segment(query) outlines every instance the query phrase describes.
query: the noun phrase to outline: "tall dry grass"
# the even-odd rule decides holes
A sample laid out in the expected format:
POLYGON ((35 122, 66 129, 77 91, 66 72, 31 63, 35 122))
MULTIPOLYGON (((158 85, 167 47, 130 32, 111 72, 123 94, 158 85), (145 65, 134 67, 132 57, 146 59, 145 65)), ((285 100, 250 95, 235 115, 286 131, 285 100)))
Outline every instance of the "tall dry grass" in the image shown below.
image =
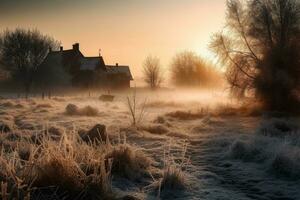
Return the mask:
POLYGON ((186 156, 187 148, 187 144, 183 145, 181 153, 179 156, 174 156, 171 152, 171 146, 169 143, 169 145, 165 147, 163 161, 163 168, 161 174, 161 176, 157 179, 153 177, 153 183, 149 185, 144 188, 146 191, 157 191, 157 195, 158 199, 162 195, 169 192, 176 191, 181 191, 187 188, 188 186, 188 180, 187 173, 185 172, 190 164, 190 159, 186 156))
POLYGON ((64 133, 59 140, 55 140, 47 135, 47 131, 42 131, 43 135, 37 144, 28 139, 22 139, 15 141, 14 148, 8 147, 2 149, 0 156, 0 175, 1 191, 0 195, 1 199, 99 199, 115 199, 116 197, 111 185, 112 178, 112 174, 128 178, 134 177, 139 178, 147 173, 147 171, 151 164, 151 160, 138 149, 128 144, 120 142, 116 144, 106 143, 87 143, 82 140, 77 133, 73 132, 69 134, 64 133))

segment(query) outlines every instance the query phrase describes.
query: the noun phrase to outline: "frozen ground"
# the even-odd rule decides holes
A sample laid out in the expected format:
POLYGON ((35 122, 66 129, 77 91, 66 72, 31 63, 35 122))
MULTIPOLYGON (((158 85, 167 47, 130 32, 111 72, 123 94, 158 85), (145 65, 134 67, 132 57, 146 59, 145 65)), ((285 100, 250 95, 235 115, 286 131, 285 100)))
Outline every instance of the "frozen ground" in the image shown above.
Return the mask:
MULTIPOLYGON (((156 161, 155 167, 162 168, 166 152, 173 156, 175 161, 180 160, 185 146, 187 146, 185 157, 190 159, 184 170, 187 188, 183 190, 163 191, 160 195, 160 199, 207 199, 211 200, 218 199, 275 199, 279 200, 300 199, 300 158, 299 119, 280 119, 263 116, 245 116, 241 113, 224 111, 232 103, 222 93, 170 92, 137 92, 138 107, 144 104, 145 115, 139 123, 137 128, 130 127, 131 122, 126 96, 132 97, 131 93, 116 94, 115 102, 100 102, 97 97, 80 96, 58 97, 48 100, 42 100, 38 98, 32 98, 28 100, 12 99, 6 99, 0 100, 0 119, 16 130, 24 132, 33 132, 54 126, 63 129, 67 132, 73 130, 88 129, 98 123, 106 125, 109 134, 116 137, 126 135, 127 142, 137 146, 156 161), (71 115, 65 114, 65 108, 70 103, 82 108, 88 105, 100 110, 95 116, 71 115), (215 108, 223 107, 222 111, 216 112, 215 108)), ((144 199, 155 199, 159 192, 147 188, 148 180, 130 181, 126 179, 113 179, 113 186, 116 191, 132 194, 144 199)))

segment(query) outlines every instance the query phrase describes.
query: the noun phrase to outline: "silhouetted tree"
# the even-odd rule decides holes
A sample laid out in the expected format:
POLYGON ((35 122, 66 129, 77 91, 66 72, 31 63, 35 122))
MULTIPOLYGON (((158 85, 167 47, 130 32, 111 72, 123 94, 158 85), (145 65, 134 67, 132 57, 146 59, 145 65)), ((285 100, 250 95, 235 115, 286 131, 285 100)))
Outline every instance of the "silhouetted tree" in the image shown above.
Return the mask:
POLYGON ((143 70, 144 80, 151 89, 155 89, 155 88, 159 87, 163 80, 163 73, 159 58, 150 56, 148 56, 145 60, 143 64, 143 70))
POLYGON ((51 90, 64 86, 71 86, 71 78, 72 78, 69 72, 62 65, 60 61, 61 60, 56 58, 60 56, 58 55, 60 54, 54 53, 54 55, 50 56, 47 57, 38 68, 36 72, 34 81, 35 85, 41 89, 42 89, 42 95, 44 98, 46 90, 48 93, 50 97, 51 94, 51 90))
POLYGON ((37 73, 38 68, 44 59, 48 52, 50 48, 57 48, 60 44, 52 38, 46 35, 41 34, 38 30, 27 30, 18 28, 13 31, 7 30, 3 32, 1 36, 0 49, 1 49, 0 53, 1 59, 5 64, 7 66, 13 77, 23 85, 26 93, 26 98, 29 93, 37 73))
POLYGON ((300 1, 296 0, 250 0, 244 3, 237 0, 227 0, 227 7, 226 28, 220 33, 214 35, 211 47, 218 56, 221 62, 227 66, 226 77, 231 87, 231 91, 240 98, 246 94, 254 94, 263 104, 267 109, 276 110, 289 110, 297 104, 300 87, 300 1))
POLYGON ((213 68, 213 66, 207 62, 206 62, 200 57, 193 52, 186 51, 176 55, 173 59, 170 67, 171 73, 171 77, 173 82, 176 86, 185 87, 202 87, 217 86, 221 81, 221 77, 217 70, 213 68))

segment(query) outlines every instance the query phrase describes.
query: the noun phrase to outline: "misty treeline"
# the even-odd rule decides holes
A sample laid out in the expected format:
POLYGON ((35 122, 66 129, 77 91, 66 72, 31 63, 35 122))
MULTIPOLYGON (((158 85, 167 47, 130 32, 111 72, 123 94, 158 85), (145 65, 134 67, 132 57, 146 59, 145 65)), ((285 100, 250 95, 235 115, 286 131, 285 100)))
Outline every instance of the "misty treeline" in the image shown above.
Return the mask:
POLYGON ((180 87, 204 87, 202 88, 220 87, 222 83, 222 77, 220 71, 217 70, 215 66, 210 63, 210 62, 203 59, 195 53, 190 51, 186 51, 176 54, 171 62, 170 69, 171 75, 171 79, 174 85, 180 87))
POLYGON ((232 93, 240 98, 251 95, 261 102, 265 109, 283 111, 292 111, 299 110, 300 80, 300 1, 296 0, 250 0, 246 1, 232 0, 228 0, 227 5, 226 28, 213 36, 213 40, 211 44, 211 48, 216 54, 223 65, 226 66, 226 78, 231 87, 232 93))
POLYGON ((24 91, 27 97, 31 90, 33 86, 35 86, 41 89, 45 90, 50 88, 57 84, 57 85, 66 79, 63 72, 59 71, 54 67, 41 67, 41 63, 43 62, 49 51, 49 49, 59 49, 60 42, 49 36, 43 34, 36 29, 32 30, 27 30, 18 28, 14 30, 6 30, 1 33, 0 38, 0 61, 5 68, 4 70, 8 71, 11 77, 11 83, 20 88, 24 91))
MULTIPOLYGON (((190 51, 184 51, 177 54, 173 57, 169 66, 170 77, 171 79, 171 84, 177 87, 192 88, 205 88, 220 87, 223 82, 223 78, 220 71, 217 70, 216 67, 209 62, 203 59, 195 53, 190 51)), ((153 89, 157 88, 161 86, 162 82, 166 80, 165 73, 158 57, 148 56, 145 60, 143 64, 143 70, 144 80, 149 87, 153 89)))

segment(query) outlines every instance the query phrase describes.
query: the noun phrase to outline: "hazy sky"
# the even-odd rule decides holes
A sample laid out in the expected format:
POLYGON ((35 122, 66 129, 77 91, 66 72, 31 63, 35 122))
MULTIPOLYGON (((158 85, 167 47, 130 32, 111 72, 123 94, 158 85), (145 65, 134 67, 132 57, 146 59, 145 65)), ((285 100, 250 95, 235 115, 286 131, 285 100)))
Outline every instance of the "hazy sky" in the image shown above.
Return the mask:
POLYGON ((133 73, 137 80, 140 75, 142 62, 146 56, 150 54, 160 57, 161 61, 165 68, 168 68, 171 58, 177 53, 183 50, 191 50, 206 57, 212 57, 207 47, 210 40, 211 35, 222 28, 224 22, 225 10, 225 0, 0 0, 0 29, 20 27, 31 28, 37 28, 42 32, 51 35, 61 42, 65 49, 70 48, 74 42, 80 42, 80 47, 84 55, 91 56, 98 55, 98 50, 102 48, 102 54, 107 64, 114 64, 116 63, 130 65, 133 73))

